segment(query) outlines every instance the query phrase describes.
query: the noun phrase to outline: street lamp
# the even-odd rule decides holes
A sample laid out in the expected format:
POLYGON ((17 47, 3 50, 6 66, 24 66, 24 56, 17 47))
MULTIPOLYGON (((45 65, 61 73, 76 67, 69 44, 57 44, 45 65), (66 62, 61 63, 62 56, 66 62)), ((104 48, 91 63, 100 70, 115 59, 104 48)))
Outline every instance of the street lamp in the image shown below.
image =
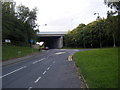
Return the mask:
MULTIPOLYGON (((100 25, 98 25, 100 38, 100 48, 102 48, 101 39, 101 34, 100 29, 100 25)), ((94 13, 95 16, 97 14, 98 15, 97 18, 98 20, 100 18, 99 13, 94 13)))

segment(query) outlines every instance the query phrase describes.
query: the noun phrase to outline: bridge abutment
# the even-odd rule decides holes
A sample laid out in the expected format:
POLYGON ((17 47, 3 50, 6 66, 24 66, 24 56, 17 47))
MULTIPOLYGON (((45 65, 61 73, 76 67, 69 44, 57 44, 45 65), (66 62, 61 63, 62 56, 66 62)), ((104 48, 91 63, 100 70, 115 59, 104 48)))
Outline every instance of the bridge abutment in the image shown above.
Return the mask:
POLYGON ((61 36, 58 40, 58 48, 62 48, 63 46, 63 36, 61 36))

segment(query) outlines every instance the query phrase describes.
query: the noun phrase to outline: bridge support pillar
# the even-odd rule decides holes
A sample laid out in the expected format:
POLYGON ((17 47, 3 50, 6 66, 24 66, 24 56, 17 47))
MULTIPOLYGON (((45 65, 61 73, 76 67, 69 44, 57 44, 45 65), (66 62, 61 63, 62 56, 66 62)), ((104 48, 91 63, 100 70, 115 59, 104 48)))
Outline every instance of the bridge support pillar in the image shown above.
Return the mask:
POLYGON ((63 36, 61 36, 58 41, 58 48, 62 48, 63 46, 63 36))

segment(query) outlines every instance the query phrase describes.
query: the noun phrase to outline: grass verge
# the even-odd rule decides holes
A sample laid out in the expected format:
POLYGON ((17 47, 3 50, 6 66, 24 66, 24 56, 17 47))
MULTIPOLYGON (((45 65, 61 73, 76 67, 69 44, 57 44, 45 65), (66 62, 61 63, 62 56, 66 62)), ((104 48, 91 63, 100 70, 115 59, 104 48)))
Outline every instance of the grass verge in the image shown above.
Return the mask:
POLYGON ((79 69, 81 73, 85 79, 90 89, 91 88, 117 88, 118 86, 118 48, 107 48, 103 49, 97 49, 81 52, 79 52, 75 53, 73 57, 74 57, 75 63, 79 69))
POLYGON ((14 58, 25 56, 35 52, 39 52, 38 51, 37 49, 33 49, 29 47, 25 47, 15 46, 6 45, 2 46, 2 59, 3 61, 14 58))

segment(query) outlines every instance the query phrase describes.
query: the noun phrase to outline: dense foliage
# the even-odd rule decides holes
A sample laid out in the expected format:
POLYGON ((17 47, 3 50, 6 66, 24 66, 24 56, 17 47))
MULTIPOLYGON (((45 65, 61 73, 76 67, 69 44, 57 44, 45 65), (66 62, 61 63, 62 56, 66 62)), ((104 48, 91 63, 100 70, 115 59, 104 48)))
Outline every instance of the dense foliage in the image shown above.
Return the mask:
POLYGON ((119 46, 120 40, 119 36, 120 32, 119 33, 118 22, 119 24, 118 17, 120 16, 109 16, 109 18, 105 19, 104 18, 102 19, 100 18, 95 21, 92 22, 86 25, 85 24, 81 24, 77 27, 71 31, 69 31, 67 35, 66 34, 64 39, 65 47, 85 47, 83 48, 90 47, 94 48, 99 47, 105 47, 112 46, 116 47, 114 46, 119 46))
POLYGON ((4 43, 5 39, 10 39, 12 43, 12 44, 23 45, 28 45, 29 41, 29 40, 33 39, 31 40, 35 40, 36 38, 35 30, 34 29, 36 25, 35 23, 36 17, 36 13, 37 9, 35 7, 34 9, 30 11, 28 7, 26 7, 23 5, 18 6, 15 10, 15 3, 13 2, 5 2, 3 3, 2 4, 2 39, 4 43))

